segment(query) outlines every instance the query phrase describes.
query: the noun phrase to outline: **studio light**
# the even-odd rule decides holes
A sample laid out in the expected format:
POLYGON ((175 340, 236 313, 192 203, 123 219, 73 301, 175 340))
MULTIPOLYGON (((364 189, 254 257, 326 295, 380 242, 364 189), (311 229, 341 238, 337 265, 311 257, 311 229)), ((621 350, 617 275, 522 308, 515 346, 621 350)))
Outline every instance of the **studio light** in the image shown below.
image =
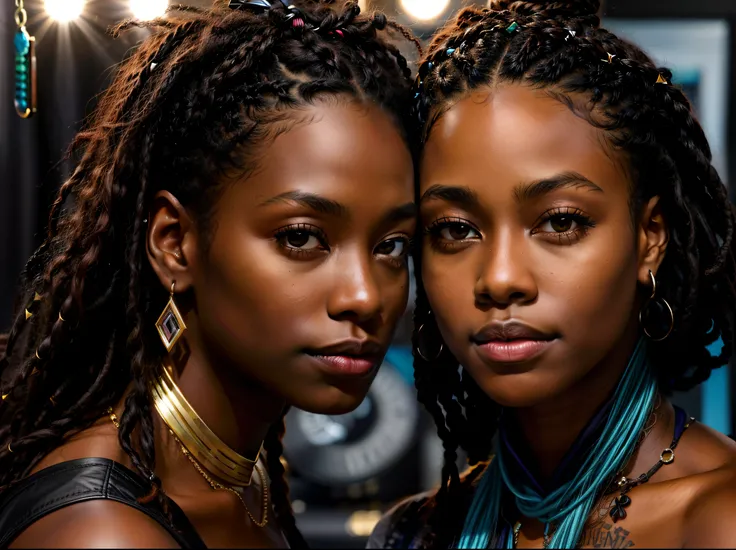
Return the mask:
POLYGON ((130 9, 136 19, 143 20, 150 20, 164 15, 169 5, 169 0, 130 0, 130 9))
POLYGON ((437 18, 445 12, 451 3, 451 0, 400 0, 401 7, 408 16, 416 20, 429 22, 437 18))
POLYGON ((52 19, 58 22, 68 22, 77 18, 82 14, 86 1, 87 0, 44 0, 44 6, 45 10, 52 19))

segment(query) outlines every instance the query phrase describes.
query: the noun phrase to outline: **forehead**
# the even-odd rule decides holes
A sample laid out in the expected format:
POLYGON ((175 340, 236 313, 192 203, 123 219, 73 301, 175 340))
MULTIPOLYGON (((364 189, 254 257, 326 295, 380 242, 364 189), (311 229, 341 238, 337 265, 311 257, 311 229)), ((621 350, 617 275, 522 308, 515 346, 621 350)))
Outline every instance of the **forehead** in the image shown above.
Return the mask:
POLYGON ((422 186, 440 183, 470 185, 493 178, 493 182, 510 181, 516 183, 541 179, 557 174, 574 170, 594 181, 620 181, 624 176, 617 155, 605 141, 603 132, 572 112, 567 106, 542 90, 515 84, 503 84, 496 87, 479 89, 451 106, 434 125, 424 149, 421 165, 422 186))
POLYGON ((349 206, 391 203, 391 207, 413 199, 413 168, 410 152, 399 129, 390 116, 374 105, 330 101, 317 104, 297 112, 297 123, 291 124, 262 150, 256 154, 257 168, 248 178, 244 185, 233 186, 238 195, 249 204, 257 205, 275 196, 297 190, 325 196, 349 206))

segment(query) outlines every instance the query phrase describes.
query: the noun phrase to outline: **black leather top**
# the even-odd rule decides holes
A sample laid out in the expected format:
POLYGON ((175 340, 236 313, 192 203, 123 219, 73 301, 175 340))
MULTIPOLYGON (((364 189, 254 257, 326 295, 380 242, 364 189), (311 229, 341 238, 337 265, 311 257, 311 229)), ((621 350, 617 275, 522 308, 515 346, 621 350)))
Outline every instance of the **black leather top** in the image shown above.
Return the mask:
POLYGON ((149 493, 149 485, 142 477, 121 464, 105 458, 87 458, 61 463, 44 469, 22 480, 0 495, 0 548, 5 548, 22 532, 37 520, 64 507, 89 500, 112 500, 132 507, 147 515, 161 525, 182 548, 207 548, 181 509, 169 498, 168 505, 171 521, 156 500, 147 504, 139 504, 138 499, 149 493))

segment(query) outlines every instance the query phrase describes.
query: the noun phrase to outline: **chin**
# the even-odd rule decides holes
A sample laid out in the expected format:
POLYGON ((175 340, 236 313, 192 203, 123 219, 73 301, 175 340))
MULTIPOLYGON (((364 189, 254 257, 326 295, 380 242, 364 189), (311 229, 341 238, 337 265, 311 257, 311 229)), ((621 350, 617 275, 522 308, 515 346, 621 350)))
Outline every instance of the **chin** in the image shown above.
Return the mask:
POLYGON ((534 370, 510 374, 490 374, 486 371, 480 376, 476 376, 471 372, 479 387, 495 402, 504 408, 524 408, 536 406, 554 399, 556 395, 560 394, 562 389, 552 385, 534 370))
POLYGON ((327 386, 323 388, 304 392, 290 400, 292 406, 313 414, 330 415, 339 415, 346 414, 353 411, 360 405, 367 395, 370 384, 369 382, 361 385, 363 387, 357 387, 353 384, 350 388, 345 387, 327 386))

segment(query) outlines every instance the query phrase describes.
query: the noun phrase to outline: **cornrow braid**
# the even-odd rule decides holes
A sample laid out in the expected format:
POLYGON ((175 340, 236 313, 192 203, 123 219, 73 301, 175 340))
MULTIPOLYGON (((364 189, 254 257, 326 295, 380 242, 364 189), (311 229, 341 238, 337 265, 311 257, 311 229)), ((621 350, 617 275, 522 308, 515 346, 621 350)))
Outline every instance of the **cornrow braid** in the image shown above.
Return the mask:
MULTIPOLYGON (((421 63, 415 83, 412 113, 415 142, 421 147, 431 133, 434 124, 455 101, 479 87, 508 82, 543 88, 601 131, 612 146, 626 154, 633 180, 631 208, 633 218, 651 197, 658 196, 670 232, 667 253, 657 275, 658 289, 673 308, 676 328, 666 341, 651 344, 651 359, 663 390, 688 390, 709 377, 711 370, 727 363, 733 351, 736 302, 734 248, 734 212, 725 187, 713 165, 708 141, 683 92, 671 83, 672 73, 666 68, 657 66, 638 48, 599 26, 599 0, 571 0, 562 2, 493 0, 489 8, 466 7, 436 35, 421 63), (707 347, 720 338, 724 346, 717 352, 707 347), (588 102, 575 102, 572 97, 583 95, 588 102)), ((415 355, 415 368, 419 398, 434 417, 445 446, 461 445, 475 463, 488 459, 500 409, 463 372, 461 389, 448 397, 448 377, 459 369, 456 361, 446 349, 432 364, 415 355), (463 406, 463 415, 449 423, 451 416, 437 413, 452 401, 463 406)), ((447 452, 443 479, 430 520, 438 547, 447 547, 460 530, 463 513, 445 479, 456 477, 448 461, 454 454, 447 452)), ((422 285, 418 285, 416 327, 434 323, 422 285)))
MULTIPOLYGON (((149 204, 158 191, 167 190, 192 211, 200 229, 207 236, 222 175, 236 170, 246 175, 256 166, 259 151, 296 119, 299 111, 325 96, 375 103, 395 120, 397 128, 406 134, 412 72, 393 39, 416 41, 409 32, 380 13, 361 15, 356 1, 308 0, 297 2, 301 24, 294 23, 293 10, 277 3, 269 10, 229 9, 225 0, 218 0, 212 8, 172 7, 166 16, 149 21, 126 21, 111 30, 113 37, 133 27, 144 27, 152 33, 120 66, 114 81, 69 150, 77 168, 61 188, 50 212, 47 237, 25 266, 13 325, 0 352, 0 392, 6 397, 0 404, 0 490, 23 478, 50 451, 70 435, 91 426, 130 389, 120 419, 119 442, 140 474, 152 483, 148 499, 164 497, 156 475, 152 407, 147 388, 159 370, 163 353, 153 325, 167 297, 147 261, 144 242, 149 204)), ((265 444, 278 521, 292 547, 305 546, 288 503, 288 489, 280 459, 283 422, 275 424, 265 444)))

